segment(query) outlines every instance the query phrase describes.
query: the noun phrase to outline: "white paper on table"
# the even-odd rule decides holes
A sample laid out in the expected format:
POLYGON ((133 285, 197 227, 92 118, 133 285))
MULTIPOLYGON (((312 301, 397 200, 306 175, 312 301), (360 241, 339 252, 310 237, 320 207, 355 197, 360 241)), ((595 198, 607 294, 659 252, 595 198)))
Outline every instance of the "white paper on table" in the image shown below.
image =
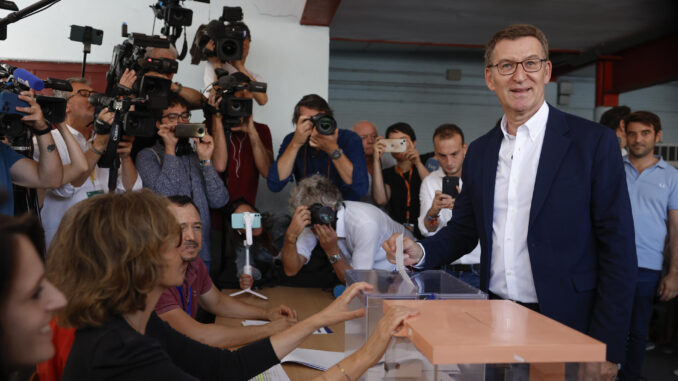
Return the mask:
MULTIPOLYGON (((245 320, 241 322, 243 326, 251 326, 264 325, 270 323, 269 321, 259 320, 245 320)), ((325 326, 320 328, 313 332, 313 334, 330 334, 334 332, 329 328, 330 327, 325 326)))
POLYGON ((403 234, 399 234, 396 239, 396 268, 406 284, 407 284, 412 288, 416 290, 417 286, 413 283, 411 279, 407 273, 404 266, 404 253, 403 234))
POLYGON ((270 368, 264 372, 250 379, 249 381, 291 381, 280 364, 276 364, 276 365, 270 368))
POLYGON ((344 357, 344 352, 340 352, 317 350, 301 348, 297 348, 290 353, 281 360, 281 363, 291 362, 306 366, 318 370, 325 371, 335 364, 342 360, 344 357))

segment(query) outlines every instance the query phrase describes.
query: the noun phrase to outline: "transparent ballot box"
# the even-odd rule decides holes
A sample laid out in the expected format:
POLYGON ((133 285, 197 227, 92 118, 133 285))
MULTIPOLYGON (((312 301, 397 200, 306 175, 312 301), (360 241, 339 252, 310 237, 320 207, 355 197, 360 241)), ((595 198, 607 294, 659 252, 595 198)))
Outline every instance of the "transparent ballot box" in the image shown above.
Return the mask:
MULTIPOLYGON (((367 282, 374 286, 373 291, 360 293, 357 297, 352 300, 349 306, 351 310, 365 308, 366 312, 363 318, 351 320, 345 323, 345 351, 348 356, 363 345, 370 335, 383 315, 382 304, 383 300, 428 300, 479 299, 484 300, 488 298, 487 294, 456 278, 444 271, 432 270, 411 274, 411 278, 416 287, 412 287, 397 273, 384 270, 346 270, 346 282, 347 286, 357 282, 367 282)), ((361 380, 379 380, 393 377, 400 380, 419 380, 404 375, 417 373, 408 371, 409 368, 431 375, 434 369, 433 365, 406 339, 394 340, 383 361, 364 375, 361 380), (404 367, 402 361, 389 358, 389 355, 401 357, 401 353, 405 358, 408 368, 404 367)), ((467 372, 482 374, 484 366, 473 365, 464 367, 467 372)), ((454 365, 453 370, 459 368, 454 365)))

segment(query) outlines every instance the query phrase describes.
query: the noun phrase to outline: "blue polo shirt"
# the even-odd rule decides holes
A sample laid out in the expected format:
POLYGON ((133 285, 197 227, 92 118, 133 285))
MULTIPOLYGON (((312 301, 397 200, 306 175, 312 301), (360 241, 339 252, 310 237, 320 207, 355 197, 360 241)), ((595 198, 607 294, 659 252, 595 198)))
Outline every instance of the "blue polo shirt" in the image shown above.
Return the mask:
POLYGON ((293 171, 287 178, 281 179, 278 173, 277 161, 292 141, 294 133, 287 134, 280 147, 278 158, 270 167, 267 179, 267 185, 272 192, 280 192, 293 177, 297 182, 316 173, 327 176, 339 189, 344 200, 358 201, 367 193, 369 185, 366 162, 361 139, 354 131, 339 129, 337 144, 353 165, 352 184, 344 183, 328 154, 307 145, 300 149, 295 159, 293 171))
POLYGON ((26 157, 21 155, 4 143, 0 142, 0 194, 4 195, 5 201, 0 203, 0 215, 13 215, 14 211, 13 192, 12 181, 10 173, 10 169, 15 162, 26 157))
POLYGON ((638 267, 653 270, 662 270, 663 254, 667 232, 667 218, 669 210, 678 210, 678 171, 658 156, 659 160, 656 164, 646 169, 640 175, 630 161, 627 155, 624 160, 627 184, 631 203, 634 223, 636 247, 638 262, 638 267))

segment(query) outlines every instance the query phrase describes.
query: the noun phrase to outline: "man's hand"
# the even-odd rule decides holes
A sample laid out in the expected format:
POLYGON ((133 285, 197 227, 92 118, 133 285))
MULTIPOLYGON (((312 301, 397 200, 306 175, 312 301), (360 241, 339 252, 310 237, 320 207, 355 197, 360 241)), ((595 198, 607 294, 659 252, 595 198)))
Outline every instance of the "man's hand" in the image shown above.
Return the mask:
POLYGON ((413 164, 417 164, 421 163, 421 159, 419 154, 418 151, 409 137, 406 138, 407 142, 407 148, 405 152, 405 155, 408 160, 413 164))
POLYGON ((287 239, 292 240, 296 242, 297 239, 305 227, 307 227, 311 222, 311 214, 307 207, 302 205, 297 207, 295 211, 294 215, 286 233, 287 239))
POLYGON ((432 205, 430 209, 429 209, 427 213, 429 217, 434 218, 438 215, 441 209, 453 209, 455 201, 456 200, 449 195, 442 193, 442 191, 436 190, 432 205))
POLYGON ((126 88, 131 90, 132 89, 135 82, 136 82, 137 78, 136 72, 127 68, 123 73, 119 82, 119 85, 126 88))
POLYGON ((269 321, 273 321, 284 318, 294 320, 296 323, 297 319, 297 315, 296 311, 284 305, 279 305, 281 306, 271 308, 266 311, 266 315, 269 321))
POLYGON ((293 137, 292 142, 299 147, 306 143, 306 142, 313 131, 314 126, 309 117, 307 116, 300 116, 297 121, 296 126, 295 132, 293 137))
POLYGON ((44 116, 40 107, 35 98, 35 94, 33 90, 21 92, 18 98, 23 101, 28 103, 30 107, 16 107, 17 111, 26 113, 27 115, 23 116, 21 120, 27 125, 32 128, 39 131, 45 130, 49 127, 45 120, 44 116))
POLYGON ((273 320, 265 326, 269 329, 268 335, 270 336, 282 331, 283 331, 297 323, 297 319, 287 318, 282 318, 273 320))
POLYGON ((210 160, 214 151, 214 142, 212 136, 206 133, 202 138, 193 138, 196 144, 196 150, 199 160, 210 160))
POLYGON ((618 370, 617 364, 608 361, 601 363, 580 363, 578 375, 578 381, 614 381, 616 377, 618 370))
POLYGON ((234 127, 230 130, 235 131, 242 131, 248 134, 248 136, 252 136, 252 134, 257 134, 257 131, 254 124, 252 115, 249 116, 245 118, 244 118, 243 122, 240 126, 234 127))
POLYGON ((339 254, 340 252, 337 244, 338 240, 337 235, 334 229, 329 225, 316 224, 312 228, 313 233, 315 234, 317 238, 319 243, 324 251, 328 256, 331 255, 339 254))
POLYGON ((385 148, 386 146, 384 142, 383 141, 384 138, 382 136, 378 136, 376 140, 374 147, 374 151, 375 153, 373 156, 373 160, 376 162, 374 163, 378 162, 385 152, 385 148))
POLYGON ((357 282, 348 287, 342 294, 329 305, 311 318, 314 319, 319 327, 331 325, 364 316, 365 312, 364 308, 353 310, 349 310, 349 303, 356 295, 362 291, 368 292, 373 290, 373 286, 365 282, 357 282))
MULTIPOLYGON (((419 245, 407 237, 403 237, 403 249, 404 265, 408 266, 417 264, 423 256, 423 251, 419 245)), ((385 241, 382 243, 382 247, 386 252, 388 261, 392 263, 396 262, 395 256, 396 248, 396 238, 401 233, 395 233, 385 241)))
POLYGON ((669 272, 661 281, 659 289, 660 301, 668 301, 677 296, 678 294, 678 273, 673 273, 669 272))
POLYGON ((118 148, 117 152, 121 160, 127 159, 131 159, 131 152, 134 140, 133 136, 124 135, 118 144, 118 148))
POLYGON ((174 131, 177 124, 169 123, 171 124, 161 124, 158 128, 158 134, 163 141, 165 149, 165 153, 171 155, 175 155, 176 151, 176 146, 178 142, 178 138, 176 136, 174 131))
POLYGON ((310 146, 321 150, 329 154, 339 148, 338 143, 338 137, 339 129, 337 128, 332 135, 325 135, 321 134, 316 131, 310 135, 310 146))

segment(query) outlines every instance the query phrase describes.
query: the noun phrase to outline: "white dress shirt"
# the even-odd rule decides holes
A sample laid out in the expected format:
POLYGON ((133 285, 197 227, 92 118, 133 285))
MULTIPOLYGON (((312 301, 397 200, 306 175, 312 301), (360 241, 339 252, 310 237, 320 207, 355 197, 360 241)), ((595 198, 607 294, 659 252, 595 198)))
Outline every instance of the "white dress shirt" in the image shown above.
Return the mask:
MULTIPOLYGON (((428 237, 435 235, 439 231, 451 220, 453 214, 451 209, 447 208, 440 209, 438 219, 439 225, 435 231, 430 232, 426 229, 425 222, 426 216, 433 203, 435 192, 442 190, 442 179, 446 176, 442 167, 432 172, 426 177, 422 181, 419 194, 420 200, 420 215, 418 219, 419 230, 423 236, 428 237)), ((470 253, 463 256, 452 264, 476 264, 480 263, 480 247, 478 244, 475 249, 470 253)), ((461 178, 459 181, 459 187, 461 190, 463 183, 461 178)))
MULTIPOLYGON (((374 269, 395 270, 395 265, 386 260, 386 254, 380 244, 386 240, 394 233, 404 233, 406 237, 413 239, 412 233, 405 229, 403 225, 394 221, 385 213, 375 206, 367 203, 352 201, 344 201, 344 206, 340 207, 337 213, 336 231, 338 239, 338 247, 353 269, 374 269)), ((306 258, 307 264, 311 256, 311 252, 317 244, 317 239, 309 227, 306 227, 298 237, 296 245, 298 253, 306 258)))
MULTIPOLYGON (((64 214, 70 207, 94 194, 93 192, 101 191, 105 193, 108 192, 108 184, 109 168, 100 168, 97 164, 88 178, 80 187, 76 187, 69 183, 55 189, 51 189, 46 192, 41 213, 42 224, 45 231, 46 247, 49 247, 64 214)), ((51 132, 64 166, 71 163, 66 143, 58 130, 52 130, 51 132)), ((69 126, 67 127, 84 152, 87 150, 87 139, 77 130, 69 126)), ((122 173, 118 175, 116 192, 121 193, 125 192, 122 180, 122 173)), ((141 176, 137 176, 136 182, 133 186, 132 190, 140 190, 142 186, 141 176)), ((39 150, 34 149, 34 159, 39 162, 39 150)), ((37 147, 37 142, 34 138, 34 146, 37 147)))
POLYGON ((506 115, 501 118, 501 129, 504 136, 500 147, 496 177, 494 200, 494 209, 492 225, 492 256, 490 274, 489 290, 503 298, 526 303, 538 303, 527 243, 528 225, 534 188, 545 132, 549 111, 548 106, 545 101, 538 111, 525 124, 518 127, 516 136, 510 135, 507 131, 506 115))

